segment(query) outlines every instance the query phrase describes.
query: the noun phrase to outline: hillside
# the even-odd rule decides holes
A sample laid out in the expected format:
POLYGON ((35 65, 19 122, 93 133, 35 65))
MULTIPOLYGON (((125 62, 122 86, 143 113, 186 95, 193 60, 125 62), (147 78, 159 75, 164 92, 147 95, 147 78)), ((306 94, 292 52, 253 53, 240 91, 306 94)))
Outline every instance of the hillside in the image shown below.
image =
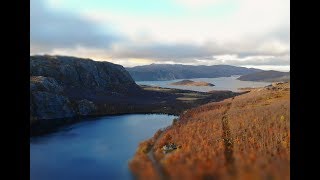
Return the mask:
POLYGON ((78 115, 86 115, 94 113, 96 111, 96 107, 92 102, 98 102, 102 98, 122 96, 129 94, 136 91, 140 91, 140 87, 135 83, 127 71, 122 66, 106 62, 99 62, 87 59, 82 59, 73 57, 57 56, 30 56, 30 103, 31 119, 51 119, 68 117, 72 117, 78 115))
POLYGON ((140 113, 161 113, 174 114, 178 115, 187 109, 210 102, 217 101, 241 94, 228 91, 219 91, 215 93, 205 93, 183 90, 159 88, 145 86, 139 87, 133 80, 128 72, 122 66, 106 62, 102 62, 73 57, 59 56, 30 56, 30 121, 31 135, 41 134, 55 129, 60 126, 94 116, 117 114, 140 113))
POLYGON ((179 79, 202 78, 209 78, 224 77, 228 77, 232 75, 243 75, 261 71, 263 70, 249 68, 232 66, 228 65, 201 66, 184 65, 176 64, 172 65, 170 64, 150 64, 152 65, 138 66, 130 68, 126 68, 127 70, 135 81, 147 81, 170 80, 179 79))
POLYGON ((237 79, 244 81, 256 81, 273 82, 286 82, 290 81, 290 72, 282 72, 270 70, 271 71, 254 72, 256 73, 247 74, 240 77, 237 79))
POLYGON ((264 88, 252 89, 249 93, 238 96, 219 102, 211 103, 191 109, 181 115, 179 119, 174 120, 173 125, 163 130, 159 130, 152 138, 140 144, 134 158, 130 161, 129 166, 132 171, 138 179, 230 179, 251 180, 260 179, 290 179, 290 83, 274 84, 264 88))
POLYGON ((189 80, 183 80, 181 81, 176 82, 169 84, 171 85, 186 86, 214 86, 213 84, 201 81, 197 81, 197 82, 189 80))

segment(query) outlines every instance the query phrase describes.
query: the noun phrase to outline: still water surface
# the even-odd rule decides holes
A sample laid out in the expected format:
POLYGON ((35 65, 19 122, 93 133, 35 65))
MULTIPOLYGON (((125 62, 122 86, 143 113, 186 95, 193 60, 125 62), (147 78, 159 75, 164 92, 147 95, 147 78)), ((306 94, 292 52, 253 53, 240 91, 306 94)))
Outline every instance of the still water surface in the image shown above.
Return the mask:
POLYGON ((128 167, 128 162, 133 156, 140 142, 149 138, 160 128, 164 128, 170 125, 176 116, 156 114, 130 114, 132 115, 110 116, 97 118, 92 121, 87 121, 66 127, 53 134, 34 138, 30 138, 30 180, 95 180, 118 179, 133 179, 128 167))
POLYGON ((236 79, 239 77, 241 76, 232 76, 230 77, 209 78, 196 78, 190 79, 188 80, 197 81, 203 81, 214 84, 216 86, 210 87, 212 86, 180 86, 170 85, 170 82, 171 83, 183 80, 181 79, 177 80, 163 81, 136 81, 137 84, 142 85, 146 85, 162 87, 167 88, 173 88, 180 89, 191 90, 195 91, 206 92, 214 90, 228 90, 236 92, 240 91, 237 89, 239 88, 252 87, 263 87, 268 85, 272 83, 266 82, 242 81, 236 79))

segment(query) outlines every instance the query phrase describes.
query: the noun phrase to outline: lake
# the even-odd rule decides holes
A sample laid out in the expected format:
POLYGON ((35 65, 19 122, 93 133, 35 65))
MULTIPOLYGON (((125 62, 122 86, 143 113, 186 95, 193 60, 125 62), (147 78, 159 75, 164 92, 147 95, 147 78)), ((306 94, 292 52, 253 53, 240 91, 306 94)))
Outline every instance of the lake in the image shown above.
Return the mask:
POLYGON ((88 180, 92 179, 96 180, 117 179, 133 179, 128 167, 128 161, 133 157, 140 142, 152 137, 157 130, 171 125, 172 121, 176 116, 157 114, 130 114, 132 115, 109 116, 97 118, 65 127, 55 133, 39 137, 30 138, 30 180, 70 180, 74 179, 81 180, 88 180))
POLYGON ((180 86, 170 85, 170 83, 172 83, 183 80, 184 79, 179 79, 167 81, 136 81, 136 83, 140 85, 144 85, 157 86, 167 88, 172 88, 197 91, 204 92, 206 92, 214 90, 228 90, 236 92, 239 92, 238 88, 253 87, 262 87, 272 84, 269 82, 263 82, 243 81, 237 80, 238 77, 241 77, 239 76, 233 76, 229 77, 209 78, 193 78, 188 80, 197 81, 203 81, 214 84, 216 86, 201 86, 203 87, 195 86, 180 86))

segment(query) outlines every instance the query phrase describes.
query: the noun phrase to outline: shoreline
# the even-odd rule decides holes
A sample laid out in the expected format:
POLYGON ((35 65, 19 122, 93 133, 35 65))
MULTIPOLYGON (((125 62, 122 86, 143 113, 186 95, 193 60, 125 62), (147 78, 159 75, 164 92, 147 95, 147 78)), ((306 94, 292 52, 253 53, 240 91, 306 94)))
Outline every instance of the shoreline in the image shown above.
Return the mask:
POLYGON ((55 132, 60 128, 69 125, 99 117, 116 115, 139 114, 165 114, 179 116, 187 110, 210 102, 216 102, 246 93, 246 92, 218 91, 213 93, 207 92, 202 92, 169 88, 165 88, 142 85, 143 95, 140 95, 128 98, 118 103, 111 103, 107 104, 103 103, 97 104, 97 111, 91 115, 49 119, 41 119, 30 121, 30 137, 40 136, 55 132))

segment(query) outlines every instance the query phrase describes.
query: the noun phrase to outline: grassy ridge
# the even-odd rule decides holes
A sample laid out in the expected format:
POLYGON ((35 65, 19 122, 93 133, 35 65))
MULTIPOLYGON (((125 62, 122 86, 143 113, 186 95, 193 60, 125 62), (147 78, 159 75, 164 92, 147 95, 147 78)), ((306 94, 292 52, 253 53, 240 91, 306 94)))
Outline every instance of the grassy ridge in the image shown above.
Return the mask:
POLYGON ((133 159, 130 161, 129 166, 138 179, 144 179, 147 177, 160 178, 159 173, 163 173, 167 177, 171 179, 280 179, 290 179, 290 85, 286 83, 264 88, 254 89, 249 93, 238 96, 219 102, 211 103, 194 108, 181 115, 178 121, 162 132, 158 133, 152 138, 140 144, 137 152, 133 159), (162 151, 162 147, 169 143, 174 143, 182 147, 172 152, 165 155, 162 151), (163 172, 157 172, 147 155, 152 150, 158 166, 162 166, 163 172), (147 151, 141 151, 141 149, 147 149, 147 151))

